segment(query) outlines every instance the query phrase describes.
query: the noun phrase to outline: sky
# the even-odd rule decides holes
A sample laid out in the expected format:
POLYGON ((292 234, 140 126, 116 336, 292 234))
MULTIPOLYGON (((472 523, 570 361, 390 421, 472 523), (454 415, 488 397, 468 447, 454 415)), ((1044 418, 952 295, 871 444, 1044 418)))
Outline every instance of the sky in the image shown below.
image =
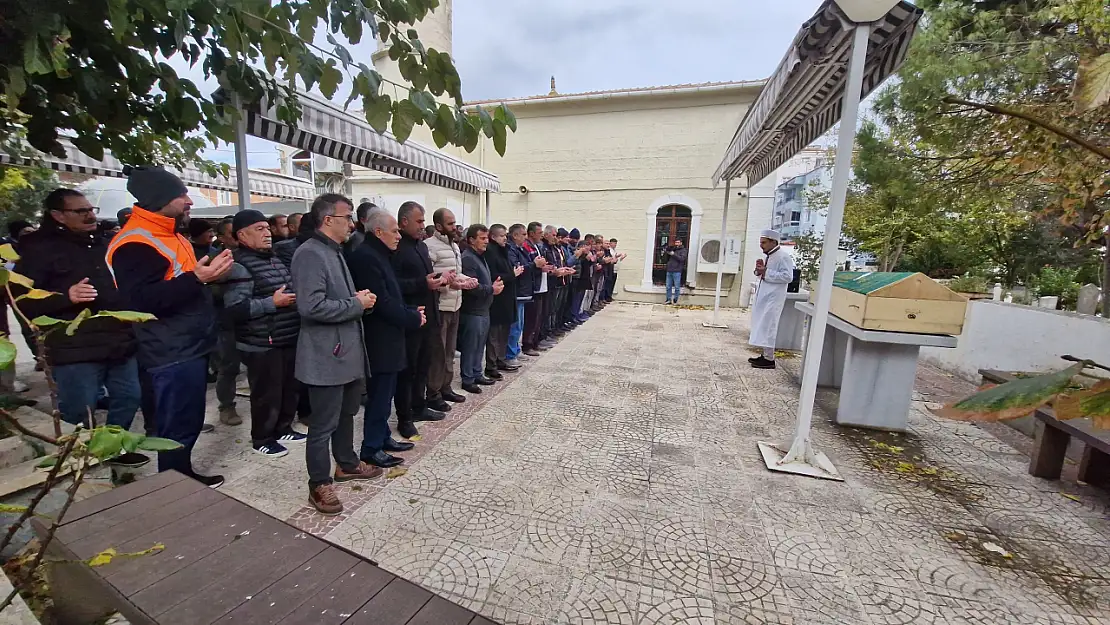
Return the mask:
MULTIPOLYGON (((505 99, 547 94, 551 75, 556 77, 558 91, 564 93, 720 81, 757 80, 771 75, 798 29, 816 10, 819 0, 779 0, 775 2, 748 0, 454 0, 454 56, 467 100, 505 99)), ((248 138, 248 160, 251 167, 273 167, 278 164, 274 144, 258 139, 248 138)), ((209 159, 234 162, 230 146, 208 152, 209 159)), ((354 50, 356 58, 369 57, 370 44, 363 42, 354 50)), ((194 71, 187 74, 196 80, 200 74, 194 71)), ((335 97, 342 104, 346 92, 335 97)))

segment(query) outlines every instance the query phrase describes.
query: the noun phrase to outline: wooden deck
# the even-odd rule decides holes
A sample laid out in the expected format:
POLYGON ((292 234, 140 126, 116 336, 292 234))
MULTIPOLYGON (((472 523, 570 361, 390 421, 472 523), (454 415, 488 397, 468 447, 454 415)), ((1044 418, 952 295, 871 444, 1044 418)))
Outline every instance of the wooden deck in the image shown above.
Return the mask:
MULTIPOLYGON (((361 556, 317 538, 175 472, 165 472, 73 504, 50 547, 51 572, 59 623, 88 623, 107 612, 118 611, 134 625, 157 624, 201 625, 205 624, 310 625, 372 623, 380 625, 492 625, 491 621, 386 571, 361 556), (107 564, 91 567, 85 563, 111 547, 119 553, 107 564), (146 551, 160 544, 165 548, 142 555, 126 556, 146 551)), ((43 537, 49 525, 36 519, 35 530, 43 537)))

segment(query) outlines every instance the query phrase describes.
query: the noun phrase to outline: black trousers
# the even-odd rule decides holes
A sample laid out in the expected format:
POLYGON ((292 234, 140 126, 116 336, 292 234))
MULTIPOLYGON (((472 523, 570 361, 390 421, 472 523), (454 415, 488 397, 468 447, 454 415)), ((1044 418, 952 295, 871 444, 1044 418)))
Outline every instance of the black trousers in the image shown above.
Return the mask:
POLYGON ((272 348, 263 352, 241 352, 241 356, 246 365, 250 390, 252 443, 256 446, 275 443, 278 437, 290 431, 296 412, 298 402, 299 384, 294 376, 296 355, 296 347, 272 348))
POLYGON ((394 402, 398 420, 405 421, 422 414, 426 406, 426 393, 427 379, 431 359, 430 342, 434 338, 428 334, 432 331, 438 332, 438 327, 428 324, 416 331, 406 333, 406 369, 398 374, 394 402))

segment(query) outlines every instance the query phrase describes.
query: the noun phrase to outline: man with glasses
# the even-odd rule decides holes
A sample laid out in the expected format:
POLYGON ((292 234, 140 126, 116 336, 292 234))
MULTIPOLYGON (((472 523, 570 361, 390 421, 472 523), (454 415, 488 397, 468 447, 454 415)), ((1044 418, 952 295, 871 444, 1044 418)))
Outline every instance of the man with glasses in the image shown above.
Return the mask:
MULTIPOLYGON (((24 298, 18 303, 23 314, 31 318, 45 315, 67 321, 74 319, 85 310, 95 313, 105 310, 127 310, 105 261, 107 242, 97 227, 98 208, 92 206, 84 195, 72 189, 56 189, 45 198, 41 229, 22 237, 20 245, 21 258, 15 270, 34 280, 35 288, 56 293, 43 299, 24 298)), ((46 334, 46 358, 58 387, 59 410, 66 421, 73 424, 90 422, 102 386, 107 388, 110 400, 106 423, 129 429, 140 404, 140 389, 135 355, 136 341, 131 325, 112 318, 97 318, 86 320, 72 336, 63 331, 46 334)), ((144 464, 149 460, 141 454, 129 453, 119 458, 123 464, 144 464)))
POLYGON ((296 350, 295 377, 307 386, 312 410, 307 423, 306 459, 309 477, 310 503, 323 515, 341 514, 343 507, 333 486, 333 481, 368 480, 380 476, 382 471, 361 461, 354 450, 354 417, 360 409, 369 370, 362 319, 374 306, 377 296, 368 290, 357 290, 343 255, 342 246, 352 232, 353 204, 345 196, 330 193, 319 196, 313 203, 310 216, 316 227, 314 234, 296 249, 291 262, 292 281, 301 322, 296 350), (334 456, 337 466, 333 475, 331 462, 334 456))

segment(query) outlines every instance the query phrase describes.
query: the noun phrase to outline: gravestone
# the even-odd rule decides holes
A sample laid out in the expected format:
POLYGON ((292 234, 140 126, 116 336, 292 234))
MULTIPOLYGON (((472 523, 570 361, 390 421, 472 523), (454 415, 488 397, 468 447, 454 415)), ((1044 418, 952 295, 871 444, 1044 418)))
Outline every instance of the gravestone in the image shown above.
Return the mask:
POLYGON ((1085 284, 1079 291, 1076 309, 1078 313, 1092 315, 1096 313, 1099 299, 1100 291, 1099 286, 1092 284, 1085 284))

